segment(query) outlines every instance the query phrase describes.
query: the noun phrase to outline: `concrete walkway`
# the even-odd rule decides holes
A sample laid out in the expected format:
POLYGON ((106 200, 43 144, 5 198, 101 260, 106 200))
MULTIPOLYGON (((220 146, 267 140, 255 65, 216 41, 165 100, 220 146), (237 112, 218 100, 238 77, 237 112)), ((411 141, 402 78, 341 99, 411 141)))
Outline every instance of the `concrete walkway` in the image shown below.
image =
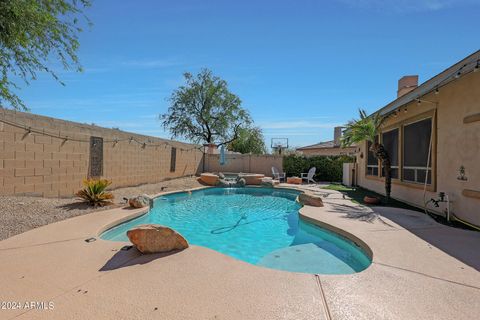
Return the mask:
POLYGON ((117 209, 89 214, 39 228, 0 242, 0 300, 20 302, 34 301, 53 302, 54 310, 0 310, 0 319, 277 319, 475 319, 480 313, 480 233, 448 228, 417 212, 400 209, 382 208, 371 209, 348 201, 338 192, 311 187, 313 191, 324 195, 325 208, 303 207, 300 213, 305 219, 332 228, 369 247, 373 254, 373 264, 364 271, 351 275, 315 275, 292 273, 257 267, 202 247, 192 246, 183 252, 142 256, 134 249, 124 251, 120 249, 127 243, 103 241, 97 237, 100 231, 119 220, 142 214, 142 210, 117 209), (96 241, 84 242, 94 236, 96 241))
POLYGON ((480 313, 480 233, 451 228, 438 223, 429 217, 419 212, 396 208, 362 206, 345 199, 341 193, 335 191, 312 188, 313 192, 324 195, 324 208, 304 207, 300 212, 303 217, 313 222, 335 230, 340 233, 347 232, 367 244, 373 253, 373 264, 363 272, 352 275, 336 276, 320 275, 327 302, 332 319, 476 319, 480 313))

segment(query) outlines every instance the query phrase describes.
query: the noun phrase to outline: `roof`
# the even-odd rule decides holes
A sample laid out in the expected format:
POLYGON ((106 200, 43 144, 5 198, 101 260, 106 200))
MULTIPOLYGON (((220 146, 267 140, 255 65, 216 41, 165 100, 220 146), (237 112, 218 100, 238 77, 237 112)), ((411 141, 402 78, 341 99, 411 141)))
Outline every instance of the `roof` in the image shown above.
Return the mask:
POLYGON ((391 102, 377 111, 382 115, 388 114, 407 104, 420 98, 430 92, 440 88, 450 82, 455 80, 458 73, 460 73, 460 76, 470 72, 474 71, 475 67, 478 66, 480 59, 480 50, 479 50, 460 61, 423 83, 415 89, 411 91, 391 102))
POLYGON ((338 148, 338 146, 335 146, 333 140, 329 141, 323 142, 319 142, 319 143, 307 146, 298 148, 296 148, 297 150, 314 149, 334 148, 338 148))

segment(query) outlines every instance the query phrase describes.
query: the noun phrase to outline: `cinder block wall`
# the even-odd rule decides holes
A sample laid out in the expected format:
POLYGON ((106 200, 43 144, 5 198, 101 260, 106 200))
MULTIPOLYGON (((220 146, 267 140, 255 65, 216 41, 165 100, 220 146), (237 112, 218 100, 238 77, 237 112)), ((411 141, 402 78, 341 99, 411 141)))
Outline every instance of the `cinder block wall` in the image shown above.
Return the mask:
POLYGON ((220 164, 220 155, 216 154, 207 154, 205 159, 205 172, 232 172, 237 173, 241 172, 246 173, 253 173, 264 174, 267 176, 272 176, 272 166, 276 166, 279 171, 283 171, 283 157, 275 155, 260 155, 238 154, 230 154, 226 155, 226 163, 223 165, 220 164))
POLYGON ((112 188, 158 182, 174 178, 198 174, 202 170, 203 152, 195 145, 93 126, 26 113, 13 111, 0 108, 0 195, 32 195, 48 197, 70 197, 81 188, 81 181, 89 175, 90 161, 90 136, 103 137, 103 177, 113 181, 112 188), (176 162, 175 171, 171 173, 171 148, 176 148, 176 162), (40 129, 41 133, 33 132, 40 129))

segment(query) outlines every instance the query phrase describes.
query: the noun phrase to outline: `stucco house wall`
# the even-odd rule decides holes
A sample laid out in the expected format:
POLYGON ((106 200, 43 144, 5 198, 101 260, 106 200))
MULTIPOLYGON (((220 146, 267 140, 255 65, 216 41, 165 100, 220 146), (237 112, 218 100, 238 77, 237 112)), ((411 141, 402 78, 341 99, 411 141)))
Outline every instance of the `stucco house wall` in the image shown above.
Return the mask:
MULTIPOLYGON (((434 91, 420 98, 424 100, 419 104, 414 101, 404 106, 397 116, 388 118, 384 125, 384 131, 397 127, 400 128, 400 150, 402 145, 402 126, 405 122, 431 115, 433 119, 433 128, 432 163, 433 177, 432 184, 428 188, 425 196, 427 200, 438 195, 438 192, 445 192, 449 195, 451 202, 451 211, 460 218, 476 225, 480 225, 480 72, 471 72, 442 87, 436 95, 434 91), (465 168, 467 180, 459 180, 459 169, 463 164, 465 168), (465 120, 469 116, 474 121, 465 120), (479 115, 476 122, 474 115, 479 115)), ((420 207, 424 206, 423 184, 417 184, 405 182, 401 179, 393 179, 391 197, 420 207)), ((357 154, 357 177, 358 185, 371 190, 384 194, 384 178, 367 176, 366 171, 367 152, 366 143, 362 143, 357 154)), ((445 204, 436 209, 431 204, 428 208, 444 215, 445 204)), ((400 164, 402 160, 400 152, 400 164)))

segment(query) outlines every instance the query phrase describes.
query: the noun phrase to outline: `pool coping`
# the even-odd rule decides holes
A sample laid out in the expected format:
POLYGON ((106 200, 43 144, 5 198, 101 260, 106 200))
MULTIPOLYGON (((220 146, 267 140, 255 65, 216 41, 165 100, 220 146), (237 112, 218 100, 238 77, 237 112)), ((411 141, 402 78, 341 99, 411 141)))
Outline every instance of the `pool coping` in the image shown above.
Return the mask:
MULTIPOLYGON (((385 263, 384 257, 375 253, 375 249, 368 245, 367 234, 358 231, 353 228, 348 231, 344 228, 322 218, 317 216, 312 216, 311 211, 319 212, 330 211, 329 205, 325 202, 323 207, 316 207, 304 205, 298 211, 299 217, 305 221, 317 226, 324 228, 337 235, 345 238, 361 248, 368 256, 371 262, 367 268, 352 274, 359 274, 368 271, 374 263, 385 263)), ((116 220, 111 221, 97 230, 96 235, 101 241, 109 241, 101 238, 101 234, 114 227, 142 216, 149 213, 150 207, 146 207, 137 210, 131 214, 123 216, 116 220)), ((149 196, 152 200, 167 195, 185 193, 206 189, 217 188, 222 187, 210 186, 199 186, 201 187, 190 188, 182 190, 176 190, 158 193, 149 196)), ((303 193, 312 193, 312 191, 303 189, 306 185, 278 185, 271 188, 274 189, 291 190, 303 193)), ((212 249, 206 248, 213 251, 217 254, 228 257, 239 263, 245 263, 250 266, 272 270, 264 267, 248 263, 212 249)), ((424 217, 432 222, 435 228, 449 228, 428 217, 424 217)), ((270 188, 260 185, 250 185, 245 188, 270 188)), ((305 273, 281 270, 277 271, 300 274, 305 273)), ((403 210, 421 215, 418 212, 405 209, 403 210)), ((320 274, 323 276, 336 276, 334 275, 320 274)), ((340 193, 330 191, 332 193, 340 193)), ((336 275, 341 276, 342 274, 336 275)))
MULTIPOLYGON (((55 300, 57 312, 35 313, 18 310, 6 313, 8 318, 31 319, 62 319, 67 312, 72 319, 97 318, 153 318, 150 310, 159 305, 165 318, 178 319, 211 318, 215 315, 230 319, 269 319, 273 318, 332 319, 467 319, 476 317, 480 309, 480 256, 477 246, 480 242, 480 233, 446 227, 419 213, 403 209, 379 207, 374 209, 384 221, 364 221, 345 217, 345 213, 338 210, 339 204, 352 212, 364 207, 339 198, 329 196, 324 202, 324 207, 303 206, 299 211, 303 218, 329 228, 337 228, 335 232, 340 234, 342 230, 366 243, 373 253, 372 264, 361 272, 345 275, 314 275, 275 270, 252 265, 207 248, 195 246, 175 254, 165 255, 137 255, 136 250, 120 251, 126 243, 99 239, 91 243, 84 242, 88 237, 97 236, 102 229, 145 214, 150 208, 134 209, 116 208, 68 219, 28 231, 0 242, 0 281, 4 287, 3 300, 55 300), (104 264, 113 268, 99 269, 104 264), (179 290, 179 282, 183 287, 186 291, 179 290), (160 271, 163 277, 156 277, 160 271)), ((185 192, 189 190, 162 192, 154 196, 185 192)), ((281 185, 282 189, 299 189, 281 185)), ((341 194, 327 190, 334 196, 341 194)), ((193 189, 210 188, 206 186, 193 189)))

